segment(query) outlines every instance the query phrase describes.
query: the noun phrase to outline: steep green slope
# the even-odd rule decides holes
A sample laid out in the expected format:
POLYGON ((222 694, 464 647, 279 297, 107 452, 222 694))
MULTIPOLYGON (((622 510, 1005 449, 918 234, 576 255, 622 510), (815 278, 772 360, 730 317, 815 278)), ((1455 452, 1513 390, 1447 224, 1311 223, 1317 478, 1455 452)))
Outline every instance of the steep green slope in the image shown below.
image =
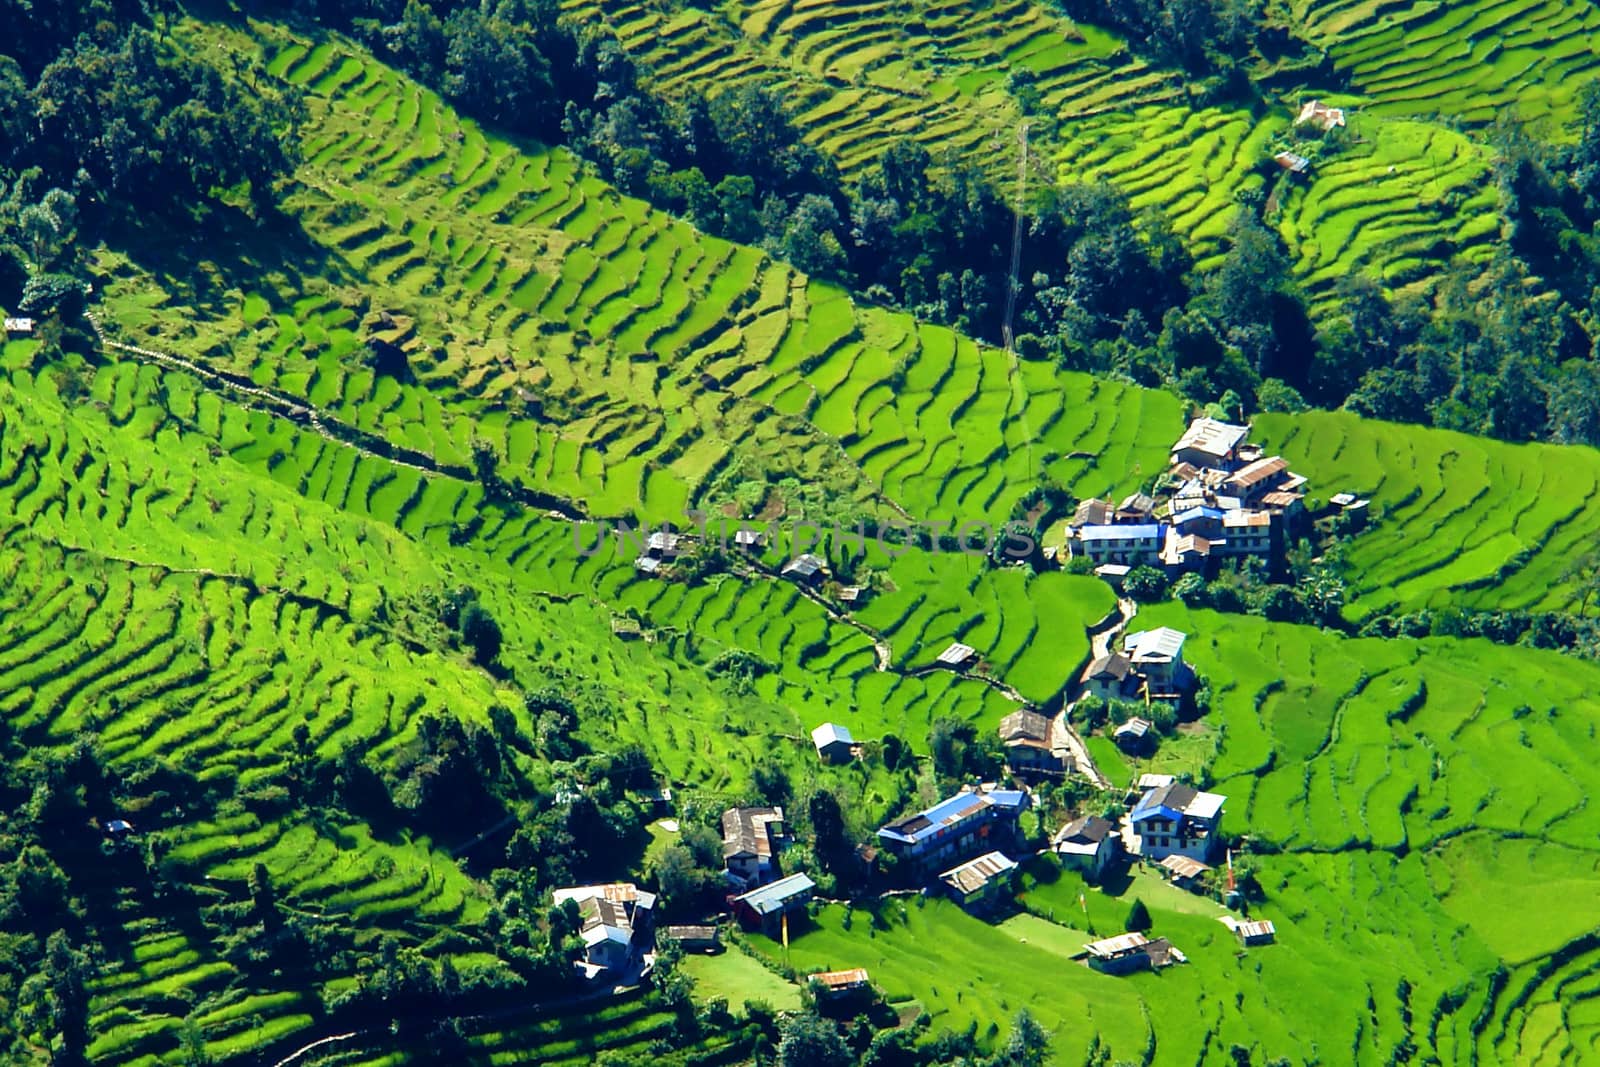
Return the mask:
POLYGON ((1280 180, 1271 155, 1296 140, 1289 124, 1303 94, 1283 89, 1296 75, 1279 76, 1260 107, 1193 105, 1181 91, 1188 75, 1135 57, 1125 43, 1096 25, 1074 23, 1037 4, 919 2, 895 8, 880 4, 727 3, 707 10, 687 3, 569 0, 565 9, 584 20, 602 21, 660 90, 670 94, 697 91, 708 69, 719 87, 747 83, 769 86, 793 101, 802 134, 849 174, 876 158, 896 136, 923 142, 937 159, 950 150, 1010 190, 1017 167, 1016 129, 1028 120, 1034 159, 1054 160, 1062 180, 1108 180, 1128 191, 1138 205, 1161 208, 1204 266, 1213 261, 1237 195, 1276 188, 1277 227, 1292 250, 1296 277, 1322 302, 1336 279, 1353 269, 1395 288, 1428 280, 1459 256, 1484 258, 1495 199, 1483 147, 1445 124, 1410 121, 1440 114, 1482 122, 1511 107, 1529 118, 1570 113, 1575 74, 1593 65, 1586 34, 1596 17, 1581 4, 1519 5, 1512 15, 1485 6, 1444 9, 1429 3, 1412 4, 1398 15, 1371 4, 1294 4, 1292 28, 1329 54, 1333 70, 1351 84, 1309 84, 1303 95, 1332 93, 1353 117, 1347 144, 1335 153, 1320 149, 1309 181, 1280 180), (1540 33, 1554 33, 1553 50, 1541 46, 1540 33))

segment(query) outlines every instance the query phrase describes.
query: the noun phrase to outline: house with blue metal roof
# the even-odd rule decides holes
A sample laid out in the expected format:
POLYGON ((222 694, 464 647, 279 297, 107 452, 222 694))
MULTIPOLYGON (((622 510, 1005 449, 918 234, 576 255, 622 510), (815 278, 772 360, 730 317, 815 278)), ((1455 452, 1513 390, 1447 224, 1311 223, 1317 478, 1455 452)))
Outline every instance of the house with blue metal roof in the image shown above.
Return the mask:
POLYGON ((987 852, 1015 843, 1019 816, 1032 805, 1030 795, 1022 790, 1003 790, 981 785, 975 788, 969 787, 921 812, 881 828, 876 835, 884 848, 908 866, 913 876, 926 876, 979 852, 987 852))
POLYGON ((783 915, 803 909, 813 896, 816 883, 805 873, 795 873, 732 899, 733 910, 745 926, 759 929, 771 936, 779 930, 783 915))
POLYGON ((1192 786, 1178 781, 1145 791, 1130 813, 1130 821, 1138 842, 1140 854, 1156 861, 1175 855, 1205 862, 1211 858, 1216 844, 1216 833, 1227 797, 1197 790, 1192 786))
POLYGON ((1157 523, 1093 525, 1084 526, 1075 531, 1074 554, 1086 555, 1096 565, 1108 563, 1132 565, 1158 563, 1165 534, 1165 525, 1157 523))

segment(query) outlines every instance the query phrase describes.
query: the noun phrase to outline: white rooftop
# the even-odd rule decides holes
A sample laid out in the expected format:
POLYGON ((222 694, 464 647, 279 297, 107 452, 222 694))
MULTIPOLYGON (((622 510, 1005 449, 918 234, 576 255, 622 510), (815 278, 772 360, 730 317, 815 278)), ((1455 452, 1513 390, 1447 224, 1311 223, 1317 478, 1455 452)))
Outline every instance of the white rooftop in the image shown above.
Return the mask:
POLYGON ((814 729, 811 734, 814 744, 819 750, 828 745, 835 742, 842 742, 846 744, 854 744, 853 738, 849 730, 841 725, 825 722, 814 729))
POLYGON ((1249 427, 1225 423, 1208 417, 1203 417, 1192 421, 1186 431, 1173 447, 1173 451, 1195 450, 1209 456, 1223 457, 1237 447, 1249 433, 1249 427))
POLYGON ((1136 662, 1154 660, 1174 660, 1179 656, 1186 639, 1184 633, 1168 627, 1161 627, 1151 630, 1134 632, 1125 638, 1125 648, 1130 658, 1136 662))
POLYGON ((1191 817, 1201 819, 1211 819, 1217 816, 1226 800, 1225 796, 1202 791, 1196 793, 1194 797, 1185 807, 1185 814, 1191 817))

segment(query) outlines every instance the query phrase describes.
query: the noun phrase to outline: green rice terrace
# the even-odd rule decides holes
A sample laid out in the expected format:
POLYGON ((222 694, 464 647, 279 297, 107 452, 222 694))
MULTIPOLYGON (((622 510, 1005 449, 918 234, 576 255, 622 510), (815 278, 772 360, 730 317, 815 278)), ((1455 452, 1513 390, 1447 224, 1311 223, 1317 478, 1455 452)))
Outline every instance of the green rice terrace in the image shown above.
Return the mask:
MULTIPOLYGON (((610 185, 579 154, 467 114, 470 16, 440 18, 442 78, 390 63, 324 9, 196 7, 159 16, 160 47, 283 109, 298 146, 278 180, 209 181, 183 221, 105 208, 72 256, 46 252, 71 215, 0 155, 0 220, 27 268, 0 345, 0 1062, 17 1064, 504 1065, 1572 1064, 1600 1061, 1600 773, 1592 756, 1600 717, 1600 449, 1485 436, 1218 393, 1215 403, 980 340, 697 227, 610 185), (1173 444, 1201 413, 1229 424, 1307 479, 1269 563, 1216 561, 1203 579, 1151 546, 1114 567, 1083 558, 1080 506, 1107 497, 1128 540, 1158 539, 1173 444), (1176 634, 1181 651, 1168 693, 1139 644, 1176 634), (1093 693, 1120 659, 1135 684, 1093 693), (764 540, 712 543, 743 522, 764 540), (1145 837, 1151 805, 1175 825, 1145 837)), ((1046 3, 566 0, 562 16, 605 26, 654 91, 760 84, 784 95, 806 142, 851 181, 879 163, 889 133, 1008 181, 1024 119, 1037 182, 1105 181, 1164 218, 1202 268, 1225 262, 1235 203, 1259 203, 1315 322, 1343 315, 1352 276, 1395 292, 1504 265, 1499 158, 1484 130, 1505 105, 1566 122, 1595 63, 1589 6, 1295 3, 1258 13, 1290 41, 1249 52, 1253 104, 1219 95, 1225 72, 1188 70, 1107 13, 1103 26, 1046 3), (1295 133, 1291 108, 1316 92, 1351 114, 1341 144, 1295 133), (1276 152, 1315 154, 1310 181, 1279 172, 1276 152)), ((1505 411, 1508 375, 1462 331, 1460 362, 1505 411)), ((66 76, 0 65, 0 129, 8 133, 10 86, 66 76)), ((74 45, 86 56, 130 14, 111 4, 74 45)), ((1231 445, 1218 481, 1255 467, 1231 445)), ((188 121, 214 104, 201 77, 188 121)))
POLYGON ((934 153, 973 164, 1010 189, 1018 167, 1018 128, 1029 125, 1031 164, 1063 181, 1108 181, 1127 191, 1137 205, 1160 210, 1205 263, 1214 254, 1238 196, 1273 193, 1274 218, 1295 259, 1295 274, 1317 299, 1334 279, 1354 271, 1395 289, 1429 282, 1451 262, 1481 263, 1498 228, 1488 224, 1494 193, 1483 137, 1460 131, 1463 123, 1480 128, 1502 114, 1563 122, 1574 113, 1576 86, 1600 64, 1592 41, 1600 16, 1588 4, 1297 3, 1267 6, 1270 31, 1300 38, 1323 66, 1281 56, 1257 56, 1252 74, 1269 87, 1251 107, 1210 105, 1185 92, 1185 73, 1120 36, 1116 27, 1068 17, 1052 3, 915 3, 741 2, 702 5, 664 0, 569 0, 564 10, 605 24, 655 87, 668 96, 756 83, 794 101, 798 125, 809 142, 850 176, 878 157, 897 136, 914 139, 934 153), (1337 146, 1290 125, 1303 100, 1319 97, 1345 109, 1350 122, 1337 146), (1303 179, 1281 179, 1273 155, 1310 144, 1313 168, 1303 179))

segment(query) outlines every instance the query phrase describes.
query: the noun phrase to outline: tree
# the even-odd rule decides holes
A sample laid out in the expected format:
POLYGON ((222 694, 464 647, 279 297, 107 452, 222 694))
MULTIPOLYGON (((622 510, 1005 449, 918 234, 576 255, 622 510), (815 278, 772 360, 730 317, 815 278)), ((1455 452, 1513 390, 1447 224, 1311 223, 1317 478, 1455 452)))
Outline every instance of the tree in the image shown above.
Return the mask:
POLYGON ((689 849, 681 844, 673 844, 662 851, 654 864, 654 873, 658 889, 662 897, 664 911, 677 911, 693 901, 699 894, 704 884, 702 876, 689 849))
POLYGON ((1135 898, 1124 924, 1125 930, 1142 932, 1150 929, 1152 925, 1151 917, 1146 906, 1141 899, 1135 898))
POLYGON ((462 639, 471 650, 475 662, 486 667, 497 660, 502 648, 502 631, 493 616, 478 601, 474 600, 462 610, 460 628, 462 639))
POLYGON ((1037 1067, 1044 1062, 1049 1050, 1050 1036, 1026 1008, 1019 1010, 1014 1020, 1006 1043, 996 1061, 997 1067, 1037 1067))
POLYGON ((1264 412, 1295 414, 1305 411, 1308 405, 1298 391, 1277 378, 1267 378, 1257 389, 1257 407, 1264 412))
POLYGON ((1130 598, 1141 603, 1151 603, 1165 599, 1168 588, 1167 579, 1163 573, 1148 565, 1141 565, 1136 567, 1127 574, 1123 582, 1123 591, 1130 598))
POLYGON ((778 1056, 779 1067, 854 1067, 855 1057, 834 1024, 811 1011, 791 1015, 781 1023, 778 1056))

